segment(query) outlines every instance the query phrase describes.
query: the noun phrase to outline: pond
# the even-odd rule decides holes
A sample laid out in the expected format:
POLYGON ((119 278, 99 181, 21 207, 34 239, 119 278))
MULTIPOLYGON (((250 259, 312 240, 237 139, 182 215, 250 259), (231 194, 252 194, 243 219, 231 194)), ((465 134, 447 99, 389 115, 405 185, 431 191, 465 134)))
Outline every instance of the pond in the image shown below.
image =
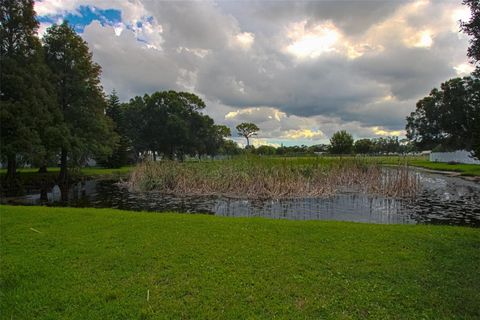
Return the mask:
POLYGON ((89 180, 77 183, 69 188, 68 203, 60 203, 60 190, 57 185, 47 193, 48 202, 40 202, 40 193, 33 193, 23 197, 11 198, 3 198, 2 203, 30 205, 44 204, 51 205, 65 205, 75 207, 117 208, 126 210, 163 212, 170 211, 189 213, 204 213, 222 216, 241 217, 263 217, 279 219, 304 220, 332 220, 392 224, 438 224, 461 225, 480 227, 480 183, 461 178, 420 171, 416 171, 421 183, 421 190, 414 199, 398 199, 351 192, 344 192, 330 197, 320 198, 304 198, 277 200, 248 200, 219 197, 175 197, 154 192, 131 192, 117 184, 116 180, 89 180))

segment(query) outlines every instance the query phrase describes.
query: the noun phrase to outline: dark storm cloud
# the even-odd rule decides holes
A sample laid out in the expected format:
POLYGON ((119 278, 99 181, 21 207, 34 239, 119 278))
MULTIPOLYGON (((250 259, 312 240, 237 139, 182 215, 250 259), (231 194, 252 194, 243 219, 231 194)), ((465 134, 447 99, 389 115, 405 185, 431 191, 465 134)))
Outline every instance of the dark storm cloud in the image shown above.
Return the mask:
POLYGON ((405 1, 368 1, 345 0, 343 1, 300 1, 296 2, 280 1, 220 1, 219 6, 236 17, 242 25, 250 26, 250 29, 262 31, 264 30, 265 25, 277 25, 288 21, 292 21, 300 19, 308 19, 311 24, 320 20, 330 20, 335 21, 336 25, 347 33, 354 35, 363 32, 372 25, 385 19, 399 7, 405 4, 405 1))
MULTIPOLYGON (((395 1, 368 1, 268 2, 262 1, 222 2, 147 1, 129 2, 109 1, 109 6, 122 11, 124 16, 141 17, 142 22, 137 30, 124 28, 120 35, 116 36, 112 26, 103 26, 95 22, 85 28, 84 37, 91 47, 96 61, 103 66, 103 84, 107 91, 115 88, 124 99, 136 95, 169 89, 194 91, 210 103, 208 110, 216 120, 221 121, 229 111, 259 107, 255 114, 239 114, 228 119, 231 125, 246 117, 264 118, 271 137, 281 134, 279 130, 296 129, 276 122, 290 121, 299 128, 320 125, 326 128, 338 128, 341 123, 360 135, 366 134, 367 127, 381 126, 387 129, 396 130, 403 128, 406 115, 414 109, 416 101, 442 82, 456 75, 454 67, 466 61, 467 39, 459 37, 450 18, 453 10, 462 7, 450 2, 436 2, 420 4, 415 8, 413 2, 395 1), (312 56, 298 57, 287 50, 289 45, 301 40, 302 35, 309 37, 322 36, 320 27, 328 21, 336 34, 335 48, 312 56), (273 109, 288 115, 278 121, 270 119, 273 109), (292 33, 293 24, 299 24, 301 28, 292 33), (358 54, 350 56, 352 50, 361 50, 358 54), (423 31, 427 39, 420 39, 423 31)), ((95 5, 95 0, 76 0, 81 4, 95 5)), ((108 2, 99 2, 104 8, 108 2)), ((125 26, 133 23, 124 21, 125 26)))

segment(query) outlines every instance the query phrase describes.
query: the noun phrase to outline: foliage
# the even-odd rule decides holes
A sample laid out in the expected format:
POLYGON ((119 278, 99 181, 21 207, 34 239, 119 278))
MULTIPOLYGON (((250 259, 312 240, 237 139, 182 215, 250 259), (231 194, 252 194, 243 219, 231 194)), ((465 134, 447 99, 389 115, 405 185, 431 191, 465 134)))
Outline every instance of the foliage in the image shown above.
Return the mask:
POLYGON ((225 140, 219 149, 218 153, 222 155, 230 155, 228 156, 238 155, 242 153, 243 151, 235 141, 229 140, 225 140))
POLYGON ((126 134, 131 141, 135 153, 146 154, 151 154, 155 161, 157 154, 166 158, 183 160, 186 155, 196 156, 201 155, 215 155, 223 145, 226 137, 230 136, 230 129, 225 126, 216 125, 210 117, 201 113, 205 106, 204 102, 196 95, 184 92, 166 91, 134 98, 123 108, 124 118, 129 120, 123 124, 126 134))
POLYGON ((0 120, 0 151, 2 160, 7 160, 10 178, 15 179, 16 162, 19 157, 29 157, 35 160, 40 161, 47 156, 49 147, 61 139, 65 131, 63 127, 54 125, 60 120, 61 114, 56 109, 53 89, 49 82, 44 80, 49 78, 50 74, 48 69, 44 62, 43 51, 39 40, 36 35, 38 27, 32 0, 6 0, 0 2, 0 84, 0 99, 1 103, 0 120))
POLYGON ((276 148, 272 146, 265 145, 261 145, 255 150, 255 154, 260 155, 275 155, 276 153, 276 148))
POLYGON ((463 4, 469 6, 471 13, 471 19, 467 22, 462 22, 462 26, 461 24, 462 31, 471 37, 470 42, 470 46, 467 53, 468 57, 470 57, 473 62, 480 62, 480 2, 477 0, 463 0, 463 4))
POLYGON ((129 164, 129 157, 131 154, 131 142, 127 135, 126 128, 126 122, 130 120, 125 118, 124 106, 120 102, 115 89, 109 96, 107 101, 106 114, 114 123, 114 130, 119 138, 113 149, 112 154, 104 160, 100 158, 99 162, 102 166, 110 168, 119 168, 128 164, 129 164))
POLYGON ((247 146, 245 147, 250 147, 250 143, 249 139, 253 136, 257 135, 257 132, 260 130, 256 124, 252 123, 242 123, 236 126, 236 128, 239 136, 246 138, 247 142, 247 146))
POLYGON ((354 144, 354 149, 355 153, 360 154, 368 154, 372 153, 374 144, 372 140, 368 139, 358 139, 360 140, 356 140, 354 144))
POLYGON ((87 158, 94 156, 108 156, 111 152, 117 137, 113 131, 113 124, 104 113, 106 106, 103 90, 100 84, 101 67, 92 61, 92 54, 88 48, 87 43, 65 22, 59 25, 55 24, 48 28, 43 38, 47 63, 53 73, 53 81, 57 96, 58 108, 63 112, 63 120, 68 130, 61 145, 61 181, 66 179, 68 157, 78 163, 87 158))
POLYGON ((344 130, 334 133, 330 140, 330 152, 333 154, 348 154, 352 153, 353 147, 353 143, 354 141, 352 135, 347 132, 344 130))
POLYGON ((270 319, 274 318, 297 319, 478 319, 480 315, 480 249, 480 232, 475 228, 417 225, 385 225, 324 221, 291 221, 264 219, 224 218, 205 215, 143 213, 104 209, 1 206, 0 211, 1 218, 0 303, 3 318, 14 319, 180 319, 270 319))
POLYGON ((442 84, 440 89, 432 89, 430 95, 418 101, 415 112, 414 110, 407 119, 407 137, 411 140, 421 149, 430 149, 440 144, 448 148, 472 150, 480 136, 473 133, 480 127, 480 80, 474 76, 469 77, 459 78, 452 79, 442 84))

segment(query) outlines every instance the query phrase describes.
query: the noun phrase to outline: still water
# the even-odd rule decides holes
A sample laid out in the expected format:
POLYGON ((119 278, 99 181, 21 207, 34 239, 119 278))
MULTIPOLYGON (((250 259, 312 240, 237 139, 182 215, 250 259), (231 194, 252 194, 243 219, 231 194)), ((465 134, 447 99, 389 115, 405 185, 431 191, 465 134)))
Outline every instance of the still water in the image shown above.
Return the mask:
MULTIPOLYGON (((242 217, 263 217, 279 219, 304 220, 332 220, 392 224, 414 224, 419 223, 461 225, 480 227, 480 183, 470 181, 460 178, 418 171, 422 189, 414 199, 398 199, 358 193, 341 193, 327 198, 306 198, 275 200, 246 200, 221 197, 175 197, 154 192, 132 192, 118 185, 116 180, 89 180, 75 184, 69 190, 68 202, 61 204, 60 190, 57 185, 47 193, 48 202, 42 204, 53 205, 66 205, 76 207, 116 208, 129 210, 162 212, 167 210, 188 213, 207 213, 221 216, 242 217)), ((39 192, 22 197, 1 200, 4 203, 35 205, 41 204, 39 192)))

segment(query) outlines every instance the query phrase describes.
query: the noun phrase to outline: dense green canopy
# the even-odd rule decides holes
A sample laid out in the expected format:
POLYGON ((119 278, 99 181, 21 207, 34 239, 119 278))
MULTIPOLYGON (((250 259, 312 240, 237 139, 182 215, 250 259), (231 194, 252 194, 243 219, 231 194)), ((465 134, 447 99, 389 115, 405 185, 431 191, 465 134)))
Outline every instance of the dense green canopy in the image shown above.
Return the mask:
POLYGON ((344 130, 334 133, 330 140, 331 145, 330 148, 331 153, 336 154, 348 154, 352 153, 353 149, 353 143, 354 141, 352 135, 347 132, 344 130))
POLYGON ((86 42, 65 22, 59 25, 53 25, 47 31, 44 37, 44 44, 47 64, 53 72, 52 81, 56 92, 58 107, 63 114, 63 122, 68 130, 62 142, 61 149, 61 169, 60 180, 66 180, 67 159, 78 162, 94 155, 107 155, 111 153, 113 145, 117 139, 113 131, 112 122, 105 115, 106 102, 100 82, 101 67, 93 61, 91 53, 86 42))
POLYGON ((151 154, 155 160, 157 154, 172 159, 176 158, 181 160, 187 155, 213 155, 217 153, 224 142, 224 138, 231 136, 229 127, 215 125, 214 120, 200 112, 205 108, 205 103, 197 96, 191 93, 170 91, 163 91, 131 99, 129 103, 123 106, 124 120, 120 121, 119 126, 125 128, 126 134, 131 141, 136 154, 151 154))
POLYGON ((38 27, 32 0, 6 0, 0 2, 0 37, 1 41, 0 50, 0 94, 1 106, 0 117, 1 138, 0 149, 2 160, 8 160, 8 176, 14 178, 16 170, 16 162, 18 157, 29 158, 36 160, 42 159, 46 156, 49 146, 53 145, 66 132, 61 125, 56 125, 61 119, 61 115, 56 108, 53 87, 44 79, 49 79, 50 73, 44 62, 42 46, 36 34, 38 27))
POLYGON ((479 131, 480 113, 480 78, 472 77, 457 78, 449 80, 441 85, 440 89, 433 89, 428 96, 418 101, 415 112, 414 110, 407 119, 406 129, 408 138, 415 142, 416 145, 424 149, 430 149, 440 145, 446 149, 463 149, 472 150, 478 141, 480 135, 475 133, 479 131))

